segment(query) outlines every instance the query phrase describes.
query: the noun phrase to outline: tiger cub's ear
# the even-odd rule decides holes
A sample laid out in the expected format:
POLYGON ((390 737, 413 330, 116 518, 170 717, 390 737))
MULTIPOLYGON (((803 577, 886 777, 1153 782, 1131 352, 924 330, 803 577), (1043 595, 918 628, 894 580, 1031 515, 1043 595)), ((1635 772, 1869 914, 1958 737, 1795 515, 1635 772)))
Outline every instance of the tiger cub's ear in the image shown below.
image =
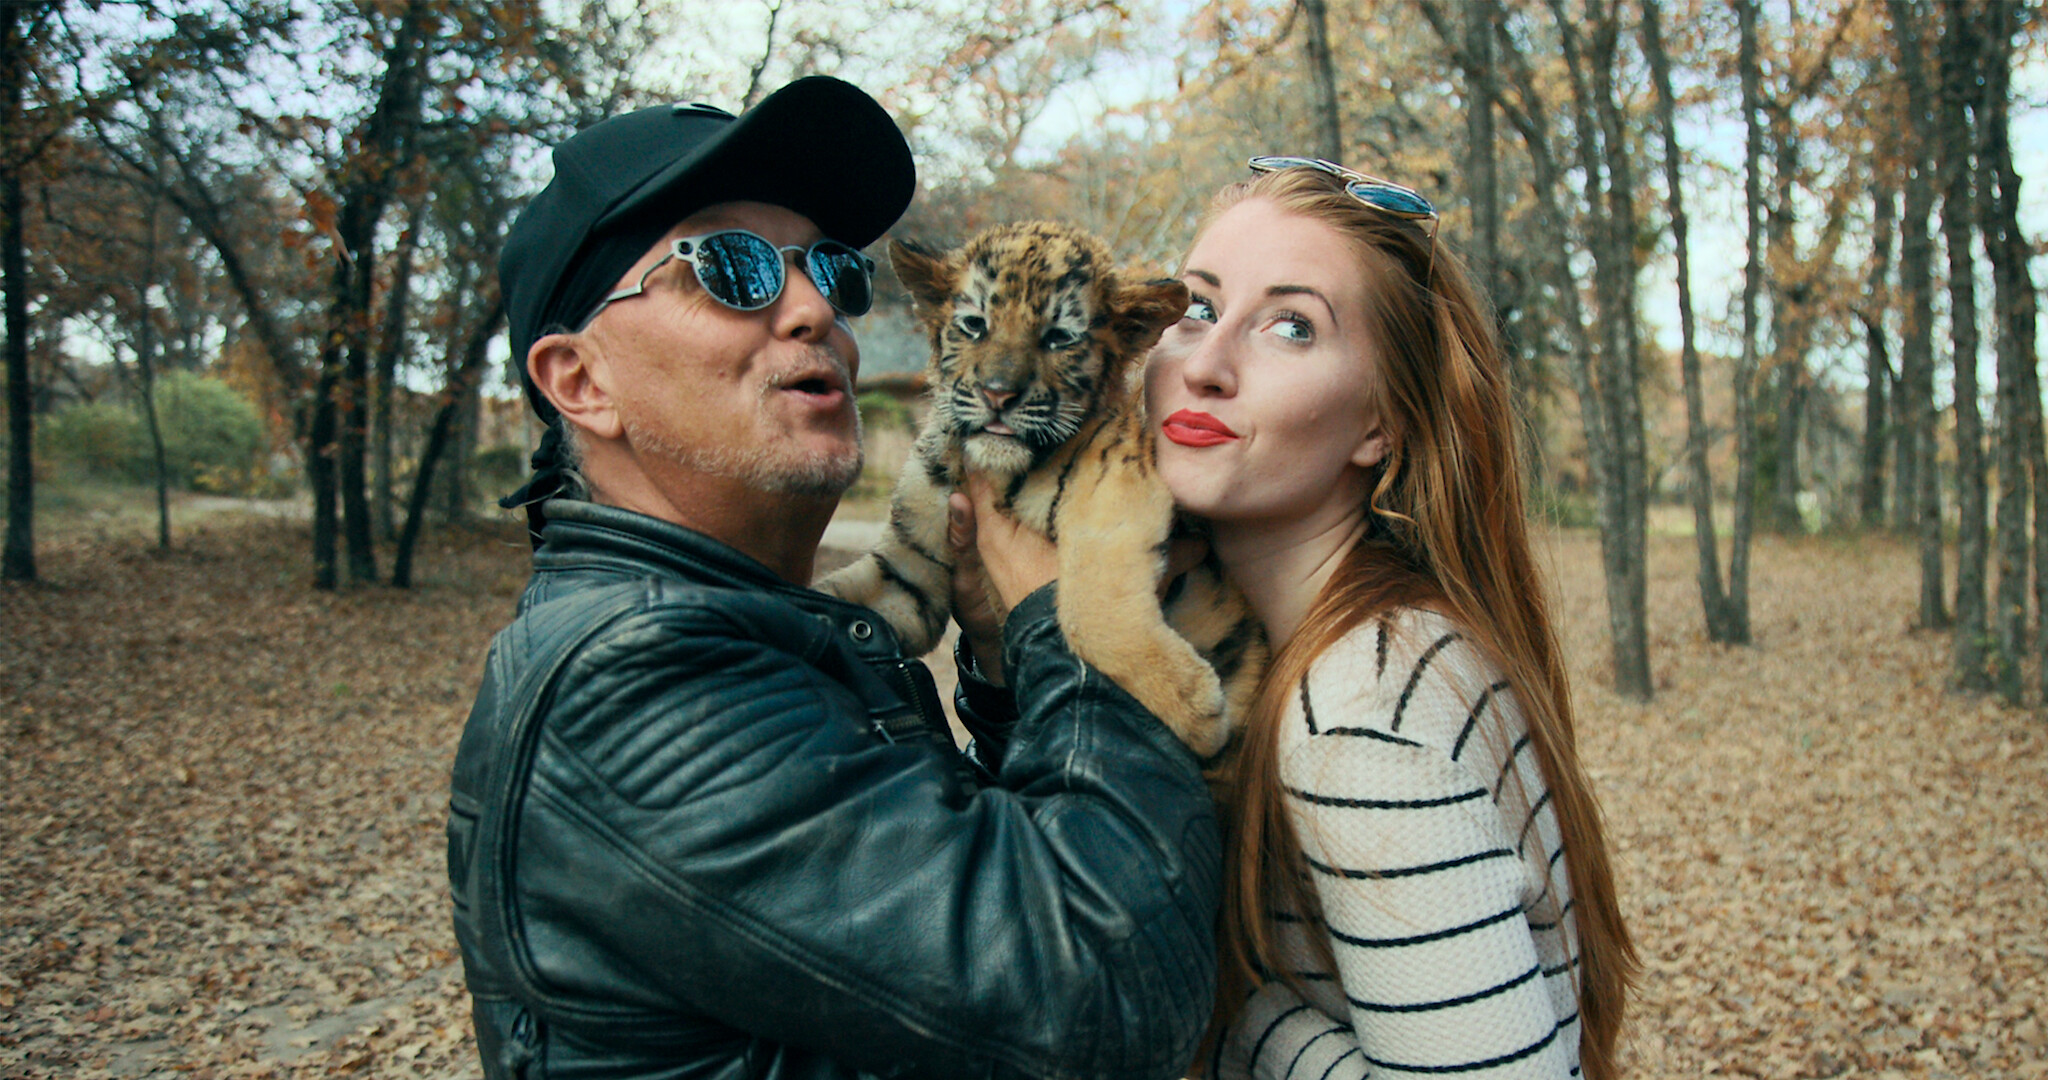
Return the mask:
POLYGON ((952 298, 955 289, 958 267, 941 252, 912 241, 892 239, 888 249, 892 267, 898 279, 911 293, 915 306, 928 317, 950 317, 952 298))
POLYGON ((1164 331, 1186 314, 1191 294, 1181 281, 1170 279, 1157 279, 1151 281, 1119 285, 1112 296, 1113 312, 1112 328, 1124 350, 1138 358, 1155 343, 1164 331))

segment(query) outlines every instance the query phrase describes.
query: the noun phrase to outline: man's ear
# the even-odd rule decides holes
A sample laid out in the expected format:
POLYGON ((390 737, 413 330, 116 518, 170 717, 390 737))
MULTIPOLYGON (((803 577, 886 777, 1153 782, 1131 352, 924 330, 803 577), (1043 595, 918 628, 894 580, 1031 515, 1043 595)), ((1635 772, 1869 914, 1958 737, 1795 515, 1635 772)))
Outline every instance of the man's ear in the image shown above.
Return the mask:
POLYGON ((548 334, 536 341, 527 354, 527 371, 535 386, 563 415, 597 438, 616 439, 623 435, 623 426, 608 384, 608 371, 600 351, 576 335, 548 334))

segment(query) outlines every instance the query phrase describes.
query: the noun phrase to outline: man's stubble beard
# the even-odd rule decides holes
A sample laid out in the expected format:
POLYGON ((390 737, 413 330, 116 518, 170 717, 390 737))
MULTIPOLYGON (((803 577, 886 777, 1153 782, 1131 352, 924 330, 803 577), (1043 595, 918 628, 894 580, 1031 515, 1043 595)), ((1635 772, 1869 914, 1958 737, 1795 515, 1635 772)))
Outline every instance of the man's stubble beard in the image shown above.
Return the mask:
MULTIPOLYGON (((735 481, 754 491, 771 494, 838 498, 856 482, 864 466, 864 430, 859 411, 855 406, 853 440, 849 451, 806 451, 789 438, 777 438, 765 444, 748 447, 712 446, 687 447, 672 439, 660 425, 643 425, 631 410, 621 409, 620 420, 630 443, 691 471, 735 481)), ((768 378, 756 403, 764 408, 769 396, 780 391, 784 385, 779 375, 768 378)), ((831 361, 845 375, 845 365, 832 356, 831 361)), ((851 397, 851 378, 845 379, 851 397)))

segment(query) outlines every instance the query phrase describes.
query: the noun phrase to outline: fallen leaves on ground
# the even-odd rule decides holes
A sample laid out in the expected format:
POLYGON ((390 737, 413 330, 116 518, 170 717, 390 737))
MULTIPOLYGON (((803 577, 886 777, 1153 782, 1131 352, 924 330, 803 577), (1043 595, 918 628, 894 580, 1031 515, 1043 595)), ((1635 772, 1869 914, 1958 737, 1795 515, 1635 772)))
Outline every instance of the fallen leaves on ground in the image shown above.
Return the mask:
MULTIPOLYGON (((80 537, 43 553, 44 585, 0 589, 8 649, 0 683, 0 1077, 476 1076, 478 1069, 446 908, 442 839, 447 769, 489 636, 506 620, 528 563, 517 529, 449 535, 421 555, 428 576, 416 591, 311 592, 302 525, 250 521, 186 535, 172 556, 152 556, 125 539, 80 537)), ((1575 671, 1582 749, 1605 803, 1623 897, 1646 967, 1625 1055, 1631 1077, 2040 1076, 2048 1073, 2048 825, 2048 733, 2038 715, 1946 693, 1947 637, 1912 633, 1913 555, 1886 540, 1761 542, 1756 556, 1755 649, 1711 646, 1700 633, 1688 540, 1652 544, 1652 652, 1660 693, 1649 706, 1623 702, 1607 690, 1604 607, 1594 538, 1567 534, 1554 547, 1565 643, 1575 671)))
POLYGON ((1753 591, 1754 648, 1714 646, 1703 637, 1690 539, 1652 543, 1649 634, 1658 695, 1650 705, 1627 704, 1612 693, 1596 542, 1572 536, 1558 546, 1565 650, 1572 663, 1582 750, 1603 798, 1623 901, 1646 970, 1631 1018, 1627 1076, 1727 1075, 1780 1078, 1843 1076, 2026 1077, 2048 1075, 2048 847, 2048 732, 2038 714, 1946 692, 1950 637, 1912 631, 1918 576, 1913 552, 1884 538, 1759 541, 1753 591))

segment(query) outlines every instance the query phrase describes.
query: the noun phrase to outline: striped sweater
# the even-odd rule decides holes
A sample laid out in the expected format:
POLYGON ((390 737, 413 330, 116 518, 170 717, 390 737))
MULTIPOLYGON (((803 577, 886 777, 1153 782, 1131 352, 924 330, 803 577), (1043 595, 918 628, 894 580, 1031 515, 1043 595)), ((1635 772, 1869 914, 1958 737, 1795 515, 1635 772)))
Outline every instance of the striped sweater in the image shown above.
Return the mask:
POLYGON ((1277 942, 1283 962, 1302 975, 1307 999, 1277 980, 1256 992, 1211 1064, 1215 1076, 1339 1080, 1433 1074, 1490 1079, 1577 1076, 1579 1032, 1572 972, 1577 956, 1559 829, 1519 711, 1496 671, 1447 618, 1408 608, 1355 629, 1314 663, 1280 729, 1281 772, 1320 913, 1277 912, 1277 942), (1317 964, 1308 934, 1327 934, 1337 971, 1317 964))

